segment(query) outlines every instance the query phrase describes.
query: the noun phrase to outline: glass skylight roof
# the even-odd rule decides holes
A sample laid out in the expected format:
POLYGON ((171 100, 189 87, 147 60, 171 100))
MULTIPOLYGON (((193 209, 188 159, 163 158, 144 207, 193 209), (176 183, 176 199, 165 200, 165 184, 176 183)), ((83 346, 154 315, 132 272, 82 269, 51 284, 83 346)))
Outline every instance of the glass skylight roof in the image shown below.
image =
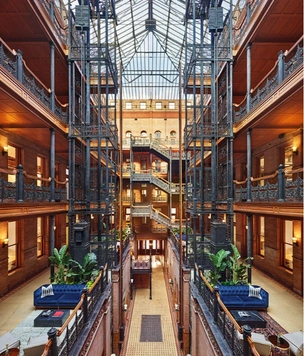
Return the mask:
MULTIPOLYGON (((185 64, 190 62, 193 44, 210 44, 210 33, 208 27, 208 13, 212 0, 194 0, 183 1, 179 0, 113 0, 108 3, 111 8, 109 14, 116 14, 116 19, 109 17, 107 26, 105 20, 100 31, 101 40, 108 38, 109 49, 112 53, 111 57, 115 59, 120 76, 120 67, 122 72, 122 93, 123 99, 179 99, 180 69, 183 74, 185 64), (193 13, 195 9, 197 19, 193 22, 193 13), (191 44, 192 48, 186 50, 186 43, 191 44)), ((98 4, 100 10, 106 1, 90 0, 70 0, 71 7, 81 4, 85 5, 89 3, 92 8, 98 4)), ((214 4, 223 7, 224 20, 232 4, 244 0, 214 0, 214 4)), ((96 26, 97 21, 91 20, 91 42, 97 41, 99 32, 96 26)), ((63 0, 67 6, 69 0, 63 0)))

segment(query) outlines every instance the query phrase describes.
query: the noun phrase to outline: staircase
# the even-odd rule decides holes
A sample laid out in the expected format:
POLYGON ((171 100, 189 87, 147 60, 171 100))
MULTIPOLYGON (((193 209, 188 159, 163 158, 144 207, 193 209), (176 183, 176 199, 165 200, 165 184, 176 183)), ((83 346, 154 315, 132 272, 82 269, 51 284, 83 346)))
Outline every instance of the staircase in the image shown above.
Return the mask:
MULTIPOLYGON (((169 194, 179 194, 180 190, 180 185, 175 183, 169 182, 163 178, 157 175, 151 170, 146 170, 148 171, 133 172, 130 177, 133 182, 135 181, 139 182, 148 182, 153 184, 169 194)), ((182 191, 184 194, 184 190, 185 186, 183 183, 182 187, 182 191)))
POLYGON ((132 217, 148 217, 165 226, 169 229, 173 228, 174 227, 178 227, 179 225, 171 221, 171 219, 167 216, 161 212, 160 212, 151 205, 132 205, 131 209, 131 213, 132 217))

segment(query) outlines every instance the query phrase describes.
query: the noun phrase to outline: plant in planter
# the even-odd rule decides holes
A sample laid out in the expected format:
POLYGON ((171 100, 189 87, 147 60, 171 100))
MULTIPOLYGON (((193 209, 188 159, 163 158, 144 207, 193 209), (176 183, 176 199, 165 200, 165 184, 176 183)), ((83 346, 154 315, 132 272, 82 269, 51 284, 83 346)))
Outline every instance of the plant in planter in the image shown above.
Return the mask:
POLYGON ((213 286, 219 283, 219 281, 226 270, 228 266, 229 262, 226 257, 230 254, 230 251, 227 251, 223 249, 221 249, 215 254, 208 252, 207 253, 208 256, 211 261, 212 265, 211 270, 206 272, 205 275, 209 283, 213 286))
POLYGON ((252 260, 254 258, 252 257, 248 257, 240 262, 239 260, 241 256, 236 246, 232 244, 231 245, 232 253, 233 254, 229 256, 228 263, 228 267, 232 276, 232 282, 233 284, 244 283, 248 283, 248 279, 247 270, 251 267, 250 264, 246 263, 248 260, 252 260))
POLYGON ((95 254, 91 252, 85 255, 83 265, 72 259, 71 255, 68 253, 66 245, 63 245, 60 249, 54 248, 54 255, 49 257, 51 262, 55 268, 55 272, 51 282, 57 284, 73 284, 86 283, 91 282, 95 280, 99 274, 97 267, 97 259, 95 254))
POLYGON ((60 248, 59 252, 57 248, 54 248, 53 256, 50 256, 49 258, 51 262, 54 266, 56 270, 52 279, 51 282, 57 284, 73 284, 74 282, 75 274, 72 267, 73 260, 71 256, 67 251, 67 247, 68 246, 64 245, 60 248))
POLYGON ((80 283, 84 283, 93 282, 98 277, 99 273, 98 269, 96 268, 97 266, 97 258, 95 254, 91 252, 85 255, 83 265, 79 264, 76 260, 72 262, 77 266, 73 269, 75 270, 80 283))

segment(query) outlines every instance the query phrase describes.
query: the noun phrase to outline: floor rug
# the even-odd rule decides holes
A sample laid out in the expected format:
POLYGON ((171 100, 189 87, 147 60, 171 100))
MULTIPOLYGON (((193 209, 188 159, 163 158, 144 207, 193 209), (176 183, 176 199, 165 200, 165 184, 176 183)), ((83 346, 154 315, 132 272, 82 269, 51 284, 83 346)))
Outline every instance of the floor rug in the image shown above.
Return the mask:
POLYGON ((161 316, 159 315, 142 315, 141 324, 140 342, 162 342, 163 340, 162 335, 161 320, 161 316))
POLYGON ((268 336, 273 334, 277 335, 281 333, 287 333, 287 331, 279 324, 266 312, 261 312, 260 310, 260 314, 267 322, 267 328, 259 328, 253 329, 253 331, 258 333, 262 333, 264 334, 267 339, 268 337, 268 336))
MULTIPOLYGON (((269 335, 275 335, 287 333, 287 331, 279 324, 266 312, 261 312, 260 310, 260 314, 267 322, 267 328, 256 328, 251 331, 253 331, 257 333, 260 333, 265 334, 264 335, 267 340, 269 335)), ((288 351, 281 351, 277 348, 273 348, 272 351, 272 356, 279 356, 288 355, 288 351)))

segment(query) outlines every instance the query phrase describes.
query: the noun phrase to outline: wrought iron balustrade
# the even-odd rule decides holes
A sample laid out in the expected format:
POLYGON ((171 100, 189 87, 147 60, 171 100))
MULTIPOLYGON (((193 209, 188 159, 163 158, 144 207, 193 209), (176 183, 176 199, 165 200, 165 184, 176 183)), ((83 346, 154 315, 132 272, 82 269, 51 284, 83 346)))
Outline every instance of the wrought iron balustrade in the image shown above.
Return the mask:
POLYGON ((243 181, 234 180, 234 200, 237 202, 243 202, 247 201, 256 202, 283 202, 281 201, 298 202, 303 201, 303 168, 297 169, 296 170, 284 169, 281 164, 278 169, 274 174, 261 177, 251 178, 249 188, 247 182, 247 178, 243 181))
POLYGON ((21 202, 32 202, 67 201, 67 181, 60 182, 56 178, 54 181, 57 187, 55 187, 53 192, 51 185, 51 178, 43 178, 28 174, 23 169, 22 165, 20 165, 15 169, 0 169, 0 200, 2 203, 21 202))
MULTIPOLYGON (((92 317, 95 310, 99 304, 105 301, 105 299, 110 292, 107 275, 107 266, 102 268, 99 276, 90 288, 91 289, 84 288, 82 296, 80 301, 76 307, 71 313, 64 325, 58 330, 53 328, 49 330, 48 335, 47 335, 49 339, 44 349, 43 356, 52 355, 50 356, 69 355, 73 347, 81 338, 82 333, 84 333, 86 328, 90 321, 90 317, 92 317)), ((104 314, 108 313, 105 307, 104 314)))
POLYGON ((68 123, 68 113, 66 104, 61 104, 57 99, 54 92, 53 94, 50 89, 45 87, 43 83, 38 79, 30 69, 26 66, 26 62, 23 60, 21 51, 11 50, 0 38, 0 64, 23 85, 42 103, 48 108, 52 111, 52 96, 55 95, 54 104, 55 106, 53 111, 64 123, 68 123))
MULTIPOLYGON (((258 85, 251 91, 250 96, 250 111, 270 94, 275 91, 277 87, 303 64, 303 37, 298 40, 298 42, 288 51, 280 52, 277 61, 272 69, 258 85)), ((233 111, 234 113, 234 122, 237 123, 248 113, 247 106, 247 98, 245 97, 242 102, 238 105, 234 105, 233 111)))
MULTIPOLYGON (((205 277, 201 268, 195 265, 194 274, 194 283, 195 287, 192 288, 192 294, 198 294, 201 298, 201 300, 205 305, 209 311, 213 319, 213 323, 216 325, 229 346, 234 356, 245 356, 254 355, 259 356, 259 353, 256 351, 254 343, 250 337, 251 335, 251 329, 247 326, 246 332, 239 326, 219 297, 219 290, 217 286, 213 287, 211 286, 205 277), (244 335, 243 341, 238 339, 238 332, 244 335)), ((199 319, 206 319, 202 306, 199 302, 196 308, 196 312, 202 317, 199 319)))

